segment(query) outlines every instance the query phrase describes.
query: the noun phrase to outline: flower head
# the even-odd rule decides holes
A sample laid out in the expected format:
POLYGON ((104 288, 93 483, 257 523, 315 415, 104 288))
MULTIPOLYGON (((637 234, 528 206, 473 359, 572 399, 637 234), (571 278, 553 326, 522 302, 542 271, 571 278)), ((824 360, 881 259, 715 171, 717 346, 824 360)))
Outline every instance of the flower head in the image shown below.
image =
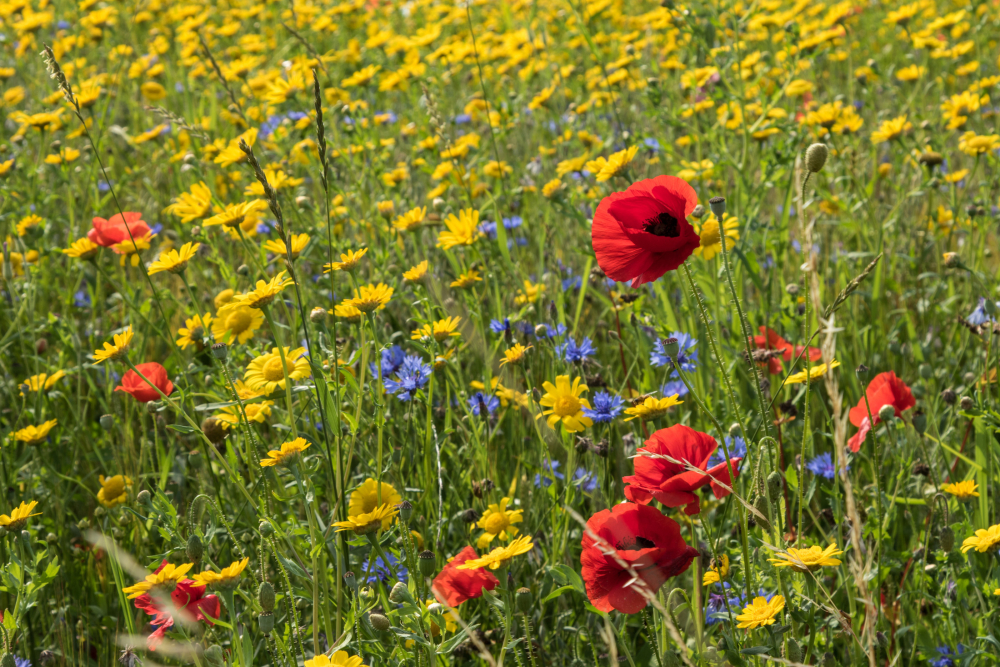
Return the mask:
POLYGON ((778 558, 768 560, 777 567, 790 567, 799 572, 815 571, 825 566, 840 566, 841 561, 833 557, 845 553, 834 543, 825 548, 815 545, 806 549, 788 548, 786 552, 777 554, 778 558))
POLYGON ((218 590, 230 590, 236 587, 240 575, 247 566, 249 562, 249 558, 245 558, 240 561, 235 561, 217 573, 211 570, 207 570, 196 574, 192 577, 196 586, 208 586, 218 590))
POLYGON ((310 240, 310 235, 304 234, 294 234, 290 236, 290 250, 283 239, 268 240, 263 245, 264 249, 282 258, 289 257, 294 260, 304 251, 310 240))
POLYGON ((624 421, 629 421, 638 418, 644 421, 655 419, 667 414, 670 408, 684 403, 680 400, 677 394, 658 399, 651 396, 644 399, 641 403, 625 409, 625 414, 629 415, 624 421))
POLYGON ((412 331, 411 336, 411 340, 423 340, 432 338, 439 343, 444 341, 451 337, 456 337, 462 335, 456 330, 461 320, 461 317, 453 316, 431 323, 412 331))
POLYGON ((891 405, 897 418, 905 411, 915 406, 915 400, 908 386, 891 371, 881 373, 871 380, 865 392, 865 397, 861 398, 855 407, 849 411, 849 418, 851 423, 859 428, 858 432, 848 440, 848 445, 853 452, 858 452, 872 426, 881 423, 880 411, 883 406, 891 405), (869 406, 874 420, 874 425, 869 419, 869 406))
POLYGON ((504 351, 504 358, 500 362, 500 367, 509 364, 518 364, 523 361, 528 350, 532 347, 531 345, 525 346, 519 343, 504 351))
POLYGON ((499 583, 496 577, 486 569, 460 569, 461 565, 470 560, 478 560, 478 555, 473 547, 468 546, 451 559, 434 580, 432 590, 451 607, 455 607, 467 600, 480 597, 484 590, 493 590, 499 583))
POLYGON ((128 595, 128 599, 135 599, 155 588, 162 588, 171 592, 177 583, 184 579, 188 571, 193 567, 192 563, 177 565, 165 563, 155 572, 148 575, 141 581, 129 587, 123 588, 122 592, 128 595))
POLYGON ((312 445, 300 437, 292 441, 286 442, 282 444, 279 450, 269 450, 267 458, 263 458, 260 463, 262 467, 289 466, 298 460, 303 452, 312 445))
POLYGON ((613 421, 622 411, 624 402, 622 398, 604 391, 595 394, 592 398, 592 407, 583 409, 584 415, 596 423, 600 423, 613 421))
POLYGON ((7 529, 8 532, 17 533, 22 530, 27 523, 29 517, 41 515, 41 513, 33 513, 32 510, 37 506, 38 502, 33 500, 28 503, 22 501, 19 506, 13 509, 9 515, 5 514, 0 514, 0 525, 7 529))
POLYGON ((520 523, 523 519, 522 515, 523 510, 510 510, 506 508, 511 499, 504 496, 499 503, 490 504, 476 525, 485 532, 477 539, 477 548, 484 549, 497 537, 506 542, 515 536, 519 531, 513 524, 520 523))
POLYGON ((174 386, 168 377, 166 369, 160 364, 155 361, 136 365, 135 370, 129 369, 122 378, 121 385, 114 390, 128 393, 140 403, 147 403, 161 398, 161 394, 168 396, 172 393, 174 386))
POLYGON ((424 260, 403 273, 403 278, 408 282, 417 282, 423 279, 427 274, 429 266, 429 260, 424 260))
POLYGON ((30 425, 15 432, 13 437, 16 441, 25 443, 27 445, 34 445, 38 444, 47 438, 49 433, 58 422, 54 418, 36 426, 30 425))
POLYGON ((180 274, 185 270, 188 263, 199 249, 202 244, 187 242, 179 250, 173 249, 168 250, 161 254, 158 259, 148 266, 147 273, 150 275, 165 271, 176 274, 180 274))
POLYGON ((524 554, 530 551, 534 546, 530 535, 524 535, 515 539, 508 545, 495 548, 489 553, 476 559, 469 559, 457 567, 461 570, 488 568, 494 571, 504 565, 515 556, 524 554))
POLYGON ((101 246, 96 243, 87 237, 83 237, 73 242, 70 247, 62 250, 64 254, 78 259, 89 260, 96 256, 101 246))
POLYGON ((36 392, 43 391, 47 391, 53 388, 56 383, 67 374, 61 369, 50 375, 46 373, 42 373, 29 377, 22 382, 19 387, 23 397, 23 392, 28 391, 36 392))
POLYGON ((99 481, 101 488, 97 494, 98 501, 105 507, 112 508, 127 501, 127 489, 133 485, 133 481, 129 477, 122 475, 117 475, 110 477, 106 477, 100 474, 99 481))
POLYGON ((334 522, 334 526, 338 528, 337 532, 351 530, 359 535, 371 533, 377 530, 387 522, 391 523, 392 518, 398 514, 398 509, 386 503, 379 506, 371 511, 353 516, 349 516, 348 520, 340 522, 334 522))
POLYGON ((956 483, 951 483, 942 485, 942 490, 954 496, 961 501, 968 501, 975 497, 979 497, 979 493, 977 490, 977 483, 973 480, 964 480, 956 483))
POLYGON ((755 598, 752 603, 744 608, 742 614, 735 617, 738 622, 737 628, 754 629, 760 627, 775 624, 777 615, 785 608, 785 598, 780 595, 776 595, 770 600, 760 596, 755 598))
POLYGON ((392 221, 392 227, 398 231, 413 231, 419 228, 423 223, 426 216, 426 207, 417 207, 399 216, 392 221))
POLYGON ((255 331, 261 327, 265 319, 263 312, 259 309, 242 304, 230 302, 222 306, 218 311, 215 319, 211 323, 213 336, 216 341, 231 344, 238 342, 243 343, 253 337, 255 331))
POLYGON ((482 280, 477 270, 470 270, 461 274, 453 281, 449 285, 452 287, 462 289, 467 289, 473 286, 477 282, 481 282, 482 280))
POLYGON ((338 271, 353 271, 357 266, 362 258, 369 252, 367 246, 355 251, 351 249, 340 255, 341 261, 330 263, 324 265, 324 273, 328 273, 338 271))
POLYGON ((216 214, 208 218, 204 221, 203 225, 207 227, 220 225, 230 228, 235 228, 242 225, 245 220, 250 217, 255 217, 257 212, 261 211, 267 208, 267 204, 262 200, 259 199, 248 202, 242 202, 234 204, 227 204, 225 209, 216 209, 216 214))
POLYGON ((700 245, 693 253, 701 256, 706 260, 711 260, 722 251, 722 241, 724 237, 727 251, 733 248, 739 239, 739 220, 724 213, 721 229, 718 219, 712 214, 697 230, 700 238, 700 245))
POLYGON ((184 327, 180 327, 177 332, 179 337, 175 342, 181 349, 186 349, 194 344, 200 351, 204 345, 203 340, 209 327, 213 323, 213 319, 211 315, 205 314, 186 319, 184 327))
POLYGON ((114 335, 112 344, 105 341, 103 350, 96 350, 94 354, 95 364, 107 360, 117 360, 123 357, 127 354, 133 335, 133 331, 130 324, 122 333, 114 335))
POLYGON ((625 172, 637 153, 639 148, 638 144, 612 154, 609 158, 599 157, 586 163, 584 168, 588 171, 595 174, 595 177, 598 182, 604 182, 612 178, 625 172))
POLYGON ((286 385, 286 373, 289 380, 298 380, 310 376, 310 367, 309 362, 305 355, 305 348, 291 349, 287 347, 280 349, 276 347, 269 353, 263 354, 253 359, 248 366, 243 380, 253 389, 266 391, 269 395, 278 388, 284 389, 286 385))
POLYGON ((269 281, 258 280, 254 289, 244 294, 235 295, 232 303, 238 305, 243 305, 253 308, 260 308, 272 302, 274 298, 288 286, 294 284, 293 280, 289 278, 285 278, 285 271, 282 271, 269 281))
MULTIPOLYGON (((348 509, 348 516, 352 519, 372 512, 384 504, 394 507, 402 502, 402 497, 391 484, 384 482, 378 483, 374 478, 367 478, 365 482, 351 493, 348 509)), ((391 525, 392 515, 383 518, 382 529, 387 530, 391 525)))
POLYGON ((390 301, 395 289, 382 283, 377 284, 379 285, 370 284, 366 286, 360 286, 355 292, 354 297, 344 302, 345 305, 350 305, 365 314, 382 309, 390 301))
POLYGON ((872 133, 871 138, 872 143, 879 143, 888 142, 901 136, 912 129, 912 123, 908 122, 906 114, 893 119, 889 119, 882 122, 878 130, 872 133))
POLYGON ((791 375, 785 380, 784 385, 800 384, 807 381, 814 382, 826 374, 830 370, 839 366, 841 362, 834 360, 828 365, 825 363, 818 364, 810 367, 808 371, 804 370, 791 375))
POLYGON ((986 529, 982 529, 976 530, 974 535, 964 539, 961 549, 962 553, 965 553, 972 549, 982 553, 996 549, 1000 543, 1000 525, 994 525, 986 529))
POLYGON ((465 246, 472 245, 483 234, 479 229, 479 211, 470 208, 461 210, 458 216, 451 214, 444 221, 447 230, 439 232, 437 246, 446 250, 459 246, 465 246))
POLYGON ((589 400, 579 397, 581 393, 589 390, 587 385, 581 383, 579 377, 575 378, 571 383, 569 375, 558 375, 555 384, 546 381, 542 384, 546 392, 539 401, 540 406, 548 409, 543 411, 542 415, 547 415, 547 425, 552 428, 561 421, 565 430, 569 432, 579 432, 593 425, 593 421, 584 413, 584 408, 591 408, 589 400))
POLYGON ((351 656, 345 651, 336 651, 331 658, 321 652, 312 659, 305 661, 304 667, 368 667, 362 664, 362 658, 359 656, 351 656))
POLYGON ((722 554, 718 560, 714 560, 713 563, 703 576, 703 580, 702 584, 706 586, 721 582, 728 575, 730 563, 728 555, 722 554))

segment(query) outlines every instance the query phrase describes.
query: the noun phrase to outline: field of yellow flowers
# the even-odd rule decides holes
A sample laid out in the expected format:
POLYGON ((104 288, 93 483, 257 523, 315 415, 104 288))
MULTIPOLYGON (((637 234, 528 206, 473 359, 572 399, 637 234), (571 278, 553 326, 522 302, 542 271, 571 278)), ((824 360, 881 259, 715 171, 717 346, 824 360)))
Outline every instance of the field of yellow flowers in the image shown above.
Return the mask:
POLYGON ((0 666, 609 667, 793 666, 972 667, 1000 661, 1000 288, 1000 0, 357 0, 217 1, 3 0, 0 15, 0 666))

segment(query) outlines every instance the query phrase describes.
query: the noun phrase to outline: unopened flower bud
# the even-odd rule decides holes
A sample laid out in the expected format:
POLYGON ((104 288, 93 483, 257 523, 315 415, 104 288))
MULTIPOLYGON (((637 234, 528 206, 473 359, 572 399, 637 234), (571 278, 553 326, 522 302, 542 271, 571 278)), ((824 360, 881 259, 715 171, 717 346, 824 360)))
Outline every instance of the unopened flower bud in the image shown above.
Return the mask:
POLYGON ((878 413, 878 417, 881 421, 886 422, 890 421, 895 415, 895 408, 891 404, 887 404, 880 407, 878 413))
POLYGON ((971 397, 967 396, 963 396, 960 400, 959 404, 961 409, 964 411, 968 411, 972 410, 975 406, 975 402, 971 397))
POLYGON ((446 202, 443 198, 439 197, 435 197, 432 201, 432 207, 434 211, 441 212, 445 207, 446 202))
POLYGON ((788 638, 785 650, 785 659, 794 663, 800 662, 803 656, 803 651, 799 643, 794 638, 788 638))
POLYGON ((806 157, 805 161, 807 170, 812 173, 817 173, 821 171, 826 163, 829 151, 826 145, 821 143, 816 143, 809 146, 806 151, 806 157))
POLYGON ((521 587, 516 592, 515 597, 515 601, 518 609, 522 614, 526 614, 530 612, 532 605, 532 597, 531 590, 526 587, 521 587))
POLYGON ((250 275, 250 268, 245 264, 241 264, 237 269, 238 274, 245 277, 250 275))
POLYGON ((268 612, 272 612, 275 606, 275 602, 276 598, 273 586, 269 582, 263 581, 258 588, 258 601, 263 611, 268 612))
POLYGON ((954 405, 957 399, 957 395, 955 391, 949 388, 944 390, 941 394, 941 397, 944 402, 949 405, 954 405))
POLYGON ((105 414, 100 417, 100 424, 102 428, 106 431, 111 431, 114 425, 114 417, 109 414, 105 414))
POLYGON ((436 571, 436 561, 435 554, 428 550, 418 553, 418 564, 421 575, 429 579, 436 571))
POLYGON ((397 582, 392 589, 389 596, 390 601, 396 604, 408 603, 413 604, 414 602, 413 598, 406 584, 401 582, 397 582))
POLYGON ((216 445, 224 441, 228 435, 228 431, 222 426, 222 422, 212 417, 208 417, 201 422, 201 430, 209 441, 216 445))
POLYGON ((534 332, 535 336, 541 338, 546 336, 548 329, 547 325, 543 323, 544 324, 539 324, 534 328, 534 332))
POLYGON ((922 410, 918 410, 913 416, 912 421, 914 428, 918 434, 923 435, 926 430, 927 420, 926 414, 922 410))
POLYGON ((869 368, 863 364, 860 364, 856 369, 856 375, 862 379, 866 378, 869 372, 869 368))
POLYGON ((698 219, 703 217, 705 213, 705 209, 703 205, 699 204, 692 210, 691 217, 698 219))
POLYGON ((315 324, 321 324, 325 322, 327 317, 327 310, 321 307, 317 307, 312 309, 309 316, 311 322, 315 324))
POLYGON ((950 526, 945 525, 940 528, 938 535, 939 547, 946 552, 950 552, 954 546, 954 532, 950 526))
POLYGON ((729 428, 729 436, 732 438, 738 437, 741 431, 741 427, 740 427, 739 423, 733 423, 729 428))
POLYGON ((953 252, 945 252, 943 255, 943 263, 946 268, 957 268, 961 266, 961 261, 960 257, 957 253, 953 252))
POLYGON ((192 533, 188 540, 186 548, 186 554, 188 561, 196 563, 201 559, 204 551, 202 540, 196 533, 192 533))
POLYGON ((264 520, 259 523, 259 531, 263 538, 267 538, 271 537, 274 533, 274 528, 272 524, 268 521, 264 520))
POLYGON ((887 637, 884 632, 880 631, 876 633, 876 642, 880 648, 886 649, 889 645, 889 641, 887 637))
POLYGON ((717 220, 721 220, 726 210, 726 201, 724 197, 718 196, 710 199, 709 201, 710 209, 717 220))
POLYGON ((763 519, 755 514, 753 515, 755 520, 764 530, 769 531, 771 527, 768 517, 770 516, 770 504, 766 496, 760 494, 754 502, 754 508, 765 518, 763 519))
POLYGON ((136 497, 137 503, 142 506, 149 506, 151 502, 151 495, 149 490, 145 489, 139 491, 136 497))
POLYGON ((780 473, 776 471, 772 471, 767 477, 766 482, 769 497, 776 500, 779 498, 782 485, 782 478, 780 473))
POLYGON ((391 628, 391 624, 388 618, 382 614, 372 612, 368 615, 369 621, 373 629, 380 633, 388 632, 391 628))

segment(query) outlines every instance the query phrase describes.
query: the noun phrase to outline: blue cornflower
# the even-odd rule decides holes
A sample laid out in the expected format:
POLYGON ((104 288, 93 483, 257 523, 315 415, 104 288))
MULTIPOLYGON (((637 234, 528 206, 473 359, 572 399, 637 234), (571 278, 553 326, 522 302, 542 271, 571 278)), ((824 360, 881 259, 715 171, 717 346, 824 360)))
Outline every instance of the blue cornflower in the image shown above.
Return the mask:
POLYGON ((556 346, 556 352, 557 356, 571 363, 580 363, 586 360, 595 354, 596 350, 593 345, 592 340, 588 337, 584 337, 579 345, 571 337, 564 343, 556 346))
POLYGON ((511 216, 513 217, 503 218, 503 225, 506 230, 513 230, 519 227, 523 224, 523 219, 519 216, 511 216))
MULTIPOLYGON (((381 350, 381 364, 383 381, 387 378, 397 374, 405 361, 406 355, 402 347, 395 345, 387 349, 381 350)), ((373 362, 369 362, 369 368, 373 377, 378 377, 378 366, 373 362)))
POLYGON ((494 240, 497 238, 497 223, 494 221, 484 220, 479 224, 478 229, 481 233, 485 234, 489 239, 494 240))
POLYGON ((558 460, 552 460, 551 462, 543 465, 543 472, 552 477, 545 476, 541 473, 536 473, 534 481, 536 488, 542 486, 547 487, 551 485, 555 479, 564 480, 564 475, 557 471, 561 464, 558 460))
POLYGON ((534 326, 529 322, 523 320, 519 321, 515 324, 515 328, 523 335, 528 336, 534 334, 534 326))
POLYGON ((397 395, 398 399, 405 402, 412 399, 417 391, 426 385, 432 374, 432 367, 428 364, 424 363, 418 355, 412 354, 406 356, 396 376, 391 379, 383 379, 386 391, 397 395))
POLYGON ((806 468, 814 474, 829 479, 833 479, 835 475, 836 469, 832 456, 828 451, 820 454, 806 464, 806 468))
POLYGON ((14 657, 15 667, 31 667, 31 663, 30 659, 20 657, 15 655, 14 657))
POLYGON ((660 394, 665 397, 676 395, 681 398, 689 393, 687 385, 681 380, 670 380, 660 387, 660 394))
POLYGON ((74 295, 73 305, 78 308, 89 308, 91 305, 91 300, 87 291, 86 286, 82 285, 78 291, 74 295))
POLYGON ((480 416, 482 407, 485 406, 488 415, 490 415, 499 407, 500 403, 498 398, 494 396, 485 394, 481 391, 478 391, 469 398, 467 402, 471 412, 476 416, 480 416))
POLYGON ((955 667, 955 662, 953 658, 963 653, 965 649, 964 645, 958 643, 955 653, 951 651, 950 647, 946 646, 940 646, 936 649, 939 655, 938 659, 929 661, 929 664, 933 667, 955 667))
POLYGON ((579 289, 582 285, 582 276, 574 276, 572 275, 562 280, 561 284, 563 292, 564 291, 579 289))
POLYGON ((256 231, 259 234, 269 234, 271 230, 271 226, 267 223, 262 221, 257 224, 256 231))
POLYGON ((600 391, 591 397, 592 408, 583 408, 584 415, 597 423, 609 422, 615 419, 622 411, 624 402, 622 398, 604 391, 600 391))
POLYGON ((510 332, 511 328, 509 317, 502 320, 494 319, 490 321, 489 327, 491 331, 497 334, 504 334, 510 332))
POLYGON ((111 188, 113 186, 113 182, 103 181, 105 180, 99 180, 98 185, 98 190, 101 192, 108 192, 111 188))
POLYGON ((260 127, 258 134, 259 138, 264 139, 269 138, 281 123, 284 119, 284 116, 278 115, 270 115, 267 119, 260 127))
POLYGON ((572 482, 579 486, 584 492, 589 493, 595 491, 598 487, 598 482, 596 476, 591 472, 582 467, 578 467, 574 473, 572 482))
POLYGON ((388 564, 383 560, 381 556, 375 556, 374 562, 370 563, 370 559, 366 559, 362 565, 361 572, 368 575, 366 579, 367 583, 374 585, 380 581, 385 584, 389 582, 393 572, 395 572, 397 580, 406 584, 408 577, 408 569, 393 555, 387 552, 388 564))
MULTIPOLYGON (((738 436, 734 437, 726 436, 725 441, 727 447, 731 458, 745 458, 747 451, 746 443, 742 437, 738 436)), ((710 469, 715 466, 726 462, 725 455, 725 449, 720 445, 706 463, 706 469, 710 469)))
POLYGON ((470 114, 459 114, 455 116, 454 120, 455 124, 465 124, 470 123, 472 119, 470 114))
POLYGON ((974 310, 966 319, 969 323, 976 326, 980 326, 988 322, 994 321, 992 317, 986 312, 986 299, 980 296, 977 307, 974 310))
MULTIPOLYGON (((676 361, 684 372, 691 372, 695 370, 697 361, 697 350, 694 349, 697 344, 697 340, 694 336, 681 332, 672 332, 669 337, 677 340, 679 350, 676 361)), ((672 362, 665 352, 662 340, 657 340, 653 350, 650 355, 650 362, 655 368, 667 365, 672 362)), ((677 377, 676 369, 671 373, 671 377, 677 377)))
POLYGON ((552 325, 547 325, 545 335, 550 339, 559 337, 565 334, 568 328, 563 324, 559 323, 552 325))
POLYGON ((647 137, 643 142, 645 146, 653 152, 657 152, 661 150, 661 147, 657 139, 651 137, 647 137))

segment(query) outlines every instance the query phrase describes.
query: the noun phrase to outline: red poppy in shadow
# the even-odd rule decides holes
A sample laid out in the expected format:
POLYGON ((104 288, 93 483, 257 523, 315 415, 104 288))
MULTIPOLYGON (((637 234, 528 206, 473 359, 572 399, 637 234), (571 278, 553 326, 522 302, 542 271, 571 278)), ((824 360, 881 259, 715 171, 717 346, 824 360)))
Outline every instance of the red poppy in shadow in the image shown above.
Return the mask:
POLYGON ((123 377, 120 386, 116 387, 115 391, 123 391, 130 394, 139 402, 146 403, 161 398, 157 388, 164 394, 168 396, 173 392, 174 386, 168 378, 166 370, 162 365, 156 362, 148 362, 135 366, 145 379, 133 370, 128 370, 123 377), (149 380, 156 388, 155 388, 145 381, 149 380))
POLYGON ((92 229, 88 231, 87 237, 93 242, 104 247, 111 247, 119 243, 130 240, 129 230, 133 238, 138 239, 151 233, 151 229, 142 219, 142 212, 124 212, 124 219, 122 214, 116 214, 109 219, 94 217, 92 221, 92 229))
MULTIPOLYGON (((655 432, 638 451, 639 455, 634 459, 635 475, 622 478, 627 485, 624 490, 625 496, 631 501, 646 505, 655 499, 667 507, 685 507, 685 513, 691 515, 700 513, 699 497, 693 492, 710 483, 716 498, 722 498, 731 493, 712 479, 729 486, 731 482, 729 467, 716 440, 708 434, 696 431, 685 425, 678 424, 655 432), (685 466, 685 462, 697 469, 692 470, 685 466), (719 456, 713 457, 718 448, 719 456), (643 452, 653 456, 643 456, 643 452)), ((741 458, 731 458, 732 466, 738 476, 741 458)))
POLYGON ((479 557, 473 546, 467 546, 454 557, 442 570, 433 581, 433 587, 451 607, 456 607, 467 600, 480 597, 484 590, 492 590, 499 584, 499 580, 485 568, 473 570, 461 570, 457 567, 471 559, 475 559, 479 557))
MULTIPOLYGON (((780 358, 787 362, 792 361, 804 352, 805 347, 800 345, 794 345, 782 337, 778 333, 766 326, 760 326, 759 330, 762 335, 753 336, 753 343, 756 349, 781 351, 780 358)), ((780 374, 784 371, 781 364, 775 356, 767 361, 769 374, 780 374)), ((814 347, 808 347, 808 353, 810 361, 819 361, 822 357, 821 349, 814 347)))
POLYGON ((700 238, 687 219, 697 204, 697 194, 687 182, 677 177, 664 175, 634 183, 626 191, 613 193, 603 199, 597 207, 592 227, 592 243, 599 266, 607 276, 619 282, 632 281, 632 288, 653 281, 665 273, 680 266, 700 244, 700 238))
POLYGON ((589 600, 599 610, 607 612, 613 609, 631 614, 641 611, 648 603, 634 585, 628 585, 633 579, 632 574, 620 564, 619 560, 631 567, 654 594, 667 579, 683 573, 698 554, 697 550, 687 545, 681 536, 679 525, 656 508, 630 503, 622 503, 594 515, 587 522, 588 530, 582 538, 583 551, 581 555, 582 574, 589 600), (601 539, 591 537, 591 532, 601 539))
POLYGON ((891 371, 881 373, 871 380, 866 390, 867 404, 865 398, 860 399, 857 405, 849 411, 850 422, 855 426, 859 427, 859 431, 848 440, 848 445, 852 452, 858 452, 868 433, 873 426, 877 425, 882 421, 879 415, 881 408, 886 405, 890 405, 894 408, 895 416, 899 417, 903 412, 915 406, 915 400, 908 386, 891 371), (869 406, 875 424, 870 423, 868 412, 869 406))

